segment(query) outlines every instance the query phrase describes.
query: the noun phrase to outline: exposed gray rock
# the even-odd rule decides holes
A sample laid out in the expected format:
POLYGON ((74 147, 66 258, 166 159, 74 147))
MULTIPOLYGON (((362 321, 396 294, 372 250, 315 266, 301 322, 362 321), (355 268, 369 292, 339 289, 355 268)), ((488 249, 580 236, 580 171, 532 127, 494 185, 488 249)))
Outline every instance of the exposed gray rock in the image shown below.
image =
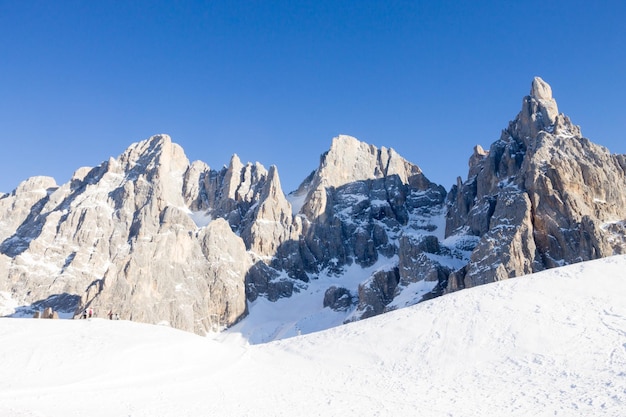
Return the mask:
POLYGON ((350 320, 358 320, 368 318, 383 313, 386 307, 393 299, 396 294, 395 292, 399 282, 399 272, 397 268, 388 271, 382 270, 376 272, 366 281, 358 286, 358 304, 356 310, 350 320))
POLYGON ((334 139, 330 150, 322 158, 320 166, 309 181, 308 194, 301 212, 304 214, 303 226, 306 245, 320 265, 331 268, 354 262, 360 265, 369 266, 376 262, 380 255, 389 257, 397 253, 397 243, 391 241, 390 235, 397 236, 408 223, 410 214, 421 210, 422 215, 440 206, 445 198, 445 190, 429 181, 417 166, 401 158, 393 149, 378 148, 360 142, 350 136, 340 136, 334 139))
POLYGON ((304 270, 313 275, 324 272, 340 276, 345 267, 354 263, 363 267, 370 267, 383 258, 393 258, 396 265, 392 287, 381 285, 381 274, 359 287, 357 312, 350 319, 370 316, 382 313, 386 307, 404 288, 396 290, 401 275, 407 281, 415 282, 427 279, 446 281, 449 270, 425 257, 418 262, 410 258, 412 240, 402 240, 405 231, 411 235, 428 236, 436 232, 437 227, 433 219, 442 214, 445 197, 445 189, 429 181, 418 167, 402 158, 392 149, 374 147, 347 136, 340 136, 335 138, 329 151, 322 156, 319 167, 300 187, 296 195, 307 193, 301 211, 303 236, 300 240, 300 254, 311 254, 310 258, 301 255, 304 270), (398 274, 397 259, 400 259, 402 272, 398 274))
POLYGON ((282 247, 292 241, 298 241, 301 230, 300 218, 293 218, 291 207, 282 191, 276 167, 271 166, 261 189, 258 201, 247 213, 242 222, 241 235, 250 251, 260 259, 272 258, 271 265, 279 269, 283 269, 289 266, 288 260, 291 253, 282 247))
POLYGON ((211 268, 206 272, 208 280, 208 291, 204 291, 205 302, 207 303, 209 313, 217 315, 217 319, 210 324, 220 326, 229 325, 239 320, 247 310, 245 290, 245 276, 251 266, 251 260, 247 254, 244 242, 231 231, 227 222, 222 219, 217 219, 199 231, 198 237, 201 241, 202 251, 211 268))
MULTIPOLYGON (((103 312, 114 311, 123 319, 168 323, 173 326, 198 333, 233 324, 247 312, 242 290, 251 302, 261 295, 272 301, 292 295, 302 284, 323 274, 341 276, 349 265, 372 266, 382 258, 394 265, 402 261, 403 272, 391 281, 403 278, 404 283, 443 279, 445 268, 424 256, 409 261, 413 239, 402 239, 405 231, 437 246, 435 218, 441 216, 446 190, 428 181, 419 168, 400 157, 393 149, 377 148, 345 135, 335 138, 329 151, 321 157, 320 166, 304 181, 296 194, 299 201, 295 210, 284 195, 276 167, 264 168, 261 164, 242 163, 236 155, 219 172, 199 161, 190 164, 181 148, 163 134, 130 146, 123 154, 96 167, 78 169, 69 183, 59 186, 50 178, 32 178, 0 200, 5 218, 0 254, 0 268, 9 279, 0 283, 0 288, 21 296, 20 302, 27 306, 45 302, 65 313, 91 307, 103 312), (69 301, 54 306, 51 294, 69 301), (33 262, 47 266, 40 271, 33 270, 33 262), (5 216, 12 209, 17 215, 5 216)), ((376 304, 369 314, 380 313, 399 291, 397 284, 383 290, 377 277, 374 291, 361 290, 360 308, 376 304)))
POLYGON ((623 162, 624 156, 610 154, 608 150, 592 143, 581 135, 579 127, 572 124, 567 116, 559 113, 549 85, 538 77, 533 80, 530 96, 524 98, 521 112, 485 154, 478 147, 470 159, 469 177, 465 183, 458 182, 448 195, 449 206, 445 236, 467 233, 481 237, 466 269, 451 276, 448 283, 449 291, 513 277, 562 265, 626 252, 623 238, 624 224, 626 217, 626 176, 623 162))
POLYGON ((469 267, 465 275, 463 287, 470 287, 527 274, 541 269, 541 264, 535 261, 537 257, 536 249, 532 234, 533 228, 531 221, 531 207, 528 196, 515 190, 506 190, 497 195, 494 211, 490 218, 490 228, 482 237, 471 255, 469 267))
POLYGON ((182 193, 185 201, 190 210, 197 212, 204 211, 208 211, 210 207, 208 204, 209 197, 206 193, 205 181, 208 182, 207 176, 210 176, 211 171, 209 166, 200 161, 194 161, 188 168, 184 175, 183 188, 182 193))
POLYGON ((48 308, 66 314, 94 307, 102 316, 113 311, 122 318, 164 324, 200 334, 234 324, 247 314, 247 302, 262 297, 274 301, 317 284, 318 303, 346 313, 347 321, 365 318, 455 290, 504 279, 560 265, 626 252, 626 155, 616 155, 582 137, 580 129, 559 111, 548 84, 536 77, 519 113, 487 151, 477 145, 470 159, 467 180, 458 179, 447 196, 444 188, 429 181, 418 167, 399 156, 393 149, 378 148, 345 135, 335 138, 314 172, 287 198, 282 191, 277 168, 242 162, 235 154, 225 167, 215 171, 199 160, 190 164, 181 148, 163 134, 132 145, 124 153, 93 168, 79 168, 67 184, 57 185, 52 178, 35 177, 21 183, 12 193, 0 195, 0 291, 10 295, 26 315, 48 308), (325 290, 327 279, 337 280, 337 285, 325 290), (364 274, 360 284, 354 277, 355 271, 364 274))
POLYGON ((402 287, 422 280, 429 281, 442 282, 447 280, 448 276, 452 271, 449 267, 442 265, 435 259, 439 256, 443 257, 450 256, 449 250, 441 246, 439 241, 436 236, 431 235, 427 235, 417 239, 410 236, 402 236, 399 241, 399 281, 402 287))
POLYGON ((352 306, 353 302, 353 298, 349 290, 343 287, 331 286, 325 291, 323 305, 324 307, 328 307, 336 311, 346 311, 352 306))
POLYGON ((208 227, 199 229, 188 214, 183 195, 183 176, 189 169, 189 163, 181 148, 163 134, 131 146, 117 159, 112 159, 95 168, 79 170, 68 184, 58 187, 52 179, 39 178, 30 179, 17 188, 13 195, 1 200, 3 216, 11 207, 18 209, 10 224, 3 223, 1 251, 4 256, 0 259, 7 278, 0 280, 0 288, 14 294, 23 305, 48 306, 65 313, 91 307, 103 312, 114 309, 122 318, 154 323, 165 322, 182 329, 202 333, 211 329, 232 324, 245 314, 245 276, 251 263, 242 240, 234 234, 226 222, 211 222, 208 227))

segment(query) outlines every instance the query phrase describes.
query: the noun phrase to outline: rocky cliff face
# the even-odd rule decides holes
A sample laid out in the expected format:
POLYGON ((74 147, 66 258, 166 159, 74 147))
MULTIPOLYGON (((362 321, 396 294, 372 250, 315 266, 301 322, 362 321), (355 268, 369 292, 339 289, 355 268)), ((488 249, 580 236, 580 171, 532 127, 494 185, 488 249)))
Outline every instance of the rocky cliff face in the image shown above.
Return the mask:
POLYGON ((438 243, 443 234, 445 189, 428 181, 419 168, 388 148, 378 149, 346 135, 335 138, 329 151, 321 157, 320 166, 289 199, 283 194, 276 166, 268 170, 259 164, 243 164, 235 154, 227 167, 215 171, 202 162, 189 163, 182 149, 163 134, 130 146, 123 154, 94 168, 80 168, 69 183, 59 186, 50 178, 39 177, 26 180, 12 193, 0 198, 0 273, 0 290, 11 293, 29 311, 49 306, 69 316, 91 306, 102 316, 112 311, 127 319, 158 323, 165 322, 179 328, 201 333, 235 323, 247 313, 246 299, 252 301, 260 296, 273 300, 293 295, 321 276, 336 276, 341 302, 330 303, 345 313, 347 321, 382 313, 400 292, 412 292, 408 299, 416 301, 446 278, 451 268, 434 257, 449 250, 438 243), (370 269, 357 283, 341 283, 344 272, 353 266, 370 269), (407 289, 413 283, 423 281, 431 283, 417 290, 407 289), (385 267, 375 267, 382 260, 385 267))
MULTIPOLYGON (((349 319, 359 319, 384 312, 393 299, 411 283, 427 279, 437 285, 439 277, 447 276, 448 267, 425 255, 420 245, 423 240, 443 234, 438 227, 438 219, 443 216, 444 188, 429 181, 419 167, 405 160, 392 149, 373 147, 348 136, 339 136, 333 140, 330 150, 322 156, 320 166, 295 194, 305 198, 299 214, 303 224, 302 252, 306 253, 304 269, 311 274, 326 272, 340 276, 345 267, 354 263, 363 267, 373 266, 381 259, 392 259, 391 266, 387 265, 362 282, 353 295, 358 307, 349 319)), ((414 293, 414 297, 419 299, 423 294, 414 293)), ((432 253, 439 253, 437 248, 432 253)))
POLYGON ((480 238, 467 267, 451 276, 447 290, 455 290, 509 278, 558 266, 626 252, 626 174, 625 155, 611 155, 607 149, 592 143, 581 135, 580 128, 572 124, 568 117, 559 113, 549 85, 537 76, 532 83, 530 95, 524 98, 521 111, 486 152, 477 146, 471 158, 468 179, 464 182, 458 181, 448 196, 447 235, 471 234, 480 238))
POLYGON ((181 148, 163 134, 132 145, 119 158, 112 158, 95 168, 80 168, 68 184, 58 185, 49 177, 34 177, 23 182, 12 193, 0 195, 0 297, 10 297, 28 314, 49 306, 69 317, 91 306, 102 317, 110 311, 125 319, 164 324, 200 333, 233 325, 247 315, 249 303, 261 297, 273 301, 305 292, 315 299, 307 302, 347 321, 362 319, 452 291, 575 262, 626 252, 626 159, 590 142, 558 109, 549 85, 536 77, 518 115, 487 151, 477 145, 470 159, 467 181, 458 180, 449 192, 428 180, 419 168, 388 148, 378 148, 348 136, 337 136, 317 167, 295 192, 285 197, 276 168, 241 162, 236 155, 219 171, 199 161, 190 163, 181 148))
POLYGON ((163 134, 133 145, 117 159, 112 159, 95 168, 78 170, 69 183, 58 187, 51 178, 36 177, 25 181, 11 194, 0 199, 1 226, 0 263, 4 278, 0 280, 0 289, 12 293, 23 305, 38 308, 45 305, 69 315, 91 306, 102 318, 110 311, 126 319, 150 322, 166 322, 175 327, 199 333, 233 323, 245 314, 245 275, 251 262, 241 239, 222 221, 211 222, 208 226, 200 228, 192 221, 182 192, 185 175, 192 170, 181 148, 163 134))

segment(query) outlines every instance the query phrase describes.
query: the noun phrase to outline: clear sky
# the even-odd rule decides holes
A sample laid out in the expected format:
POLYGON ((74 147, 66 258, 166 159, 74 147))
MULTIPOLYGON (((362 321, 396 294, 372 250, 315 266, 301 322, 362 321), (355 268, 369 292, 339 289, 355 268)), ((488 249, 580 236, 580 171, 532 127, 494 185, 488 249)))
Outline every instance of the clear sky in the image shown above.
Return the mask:
POLYGON ((144 1, 0 0, 0 192, 11 192, 22 180, 35 175, 52 175, 59 184, 67 182, 76 168, 96 165, 112 156, 116 157, 132 143, 164 132, 184 148, 189 160, 201 160, 218 170, 237 152, 242 160, 277 166, 285 193, 293 190, 316 166, 336 134, 349 134, 374 145, 390 147, 421 167, 428 178, 449 188, 458 176, 467 177, 467 162, 475 143, 487 148, 520 110, 522 97, 528 94, 533 76, 539 75, 551 85, 560 110, 582 127, 583 135, 617 153, 626 153, 624 102, 626 91, 626 1, 326 1, 144 1))

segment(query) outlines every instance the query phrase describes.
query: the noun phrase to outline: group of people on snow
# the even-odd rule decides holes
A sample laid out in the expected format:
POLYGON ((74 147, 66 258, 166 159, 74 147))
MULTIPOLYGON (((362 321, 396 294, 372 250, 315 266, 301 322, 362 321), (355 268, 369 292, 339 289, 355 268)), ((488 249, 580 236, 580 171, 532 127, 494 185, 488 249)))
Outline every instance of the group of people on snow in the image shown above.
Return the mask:
POLYGON ((108 316, 109 319, 112 320, 119 320, 119 315, 118 313, 114 313, 111 311, 109 311, 108 316))
POLYGON ((82 316, 83 319, 91 318, 94 316, 94 312, 93 308, 90 307, 90 308, 84 310, 82 316))
MULTIPOLYGON (((89 308, 85 309, 82 314, 82 318, 85 319, 95 317, 95 314, 93 308, 89 308)), ((119 314, 117 313, 113 313, 111 309, 106 316, 111 320, 119 320, 119 314)))

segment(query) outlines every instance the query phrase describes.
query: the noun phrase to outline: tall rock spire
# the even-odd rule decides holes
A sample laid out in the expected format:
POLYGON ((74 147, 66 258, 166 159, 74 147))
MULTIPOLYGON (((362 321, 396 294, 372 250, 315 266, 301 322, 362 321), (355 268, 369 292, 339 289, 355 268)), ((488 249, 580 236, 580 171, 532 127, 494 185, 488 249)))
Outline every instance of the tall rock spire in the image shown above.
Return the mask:
POLYGON ((558 114, 558 107, 556 102, 552 96, 552 90, 549 84, 539 77, 534 77, 531 87, 530 97, 538 102, 540 110, 545 121, 546 121, 553 125, 558 114))
POLYGON ((465 183, 453 187, 448 197, 447 236, 466 232, 481 237, 471 256, 469 265, 449 280, 450 290, 496 281, 562 265, 626 252, 625 230, 626 208, 626 175, 622 156, 611 155, 608 150, 582 137, 579 127, 572 124, 567 116, 559 113, 549 85, 539 77, 534 77, 529 96, 524 97, 521 111, 490 149, 486 155, 476 152, 470 160, 469 176, 465 183))
POLYGON ((515 121, 514 130, 514 135, 523 141, 527 143, 529 138, 534 138, 540 131, 545 130, 552 131, 551 125, 554 126, 558 113, 558 107, 556 102, 552 95, 552 90, 549 84, 539 77, 534 77, 531 86, 530 95, 523 98, 522 108, 518 116, 515 121))

